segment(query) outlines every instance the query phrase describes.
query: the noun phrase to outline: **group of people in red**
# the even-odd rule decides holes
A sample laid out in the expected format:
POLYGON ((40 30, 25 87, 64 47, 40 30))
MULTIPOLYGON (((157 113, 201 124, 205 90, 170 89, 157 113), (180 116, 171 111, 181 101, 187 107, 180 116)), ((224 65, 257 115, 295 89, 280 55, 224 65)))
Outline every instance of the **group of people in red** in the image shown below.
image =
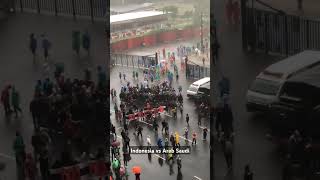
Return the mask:
POLYGON ((228 0, 226 4, 226 10, 227 24, 231 24, 238 25, 240 22, 240 5, 238 1, 239 0, 228 0))

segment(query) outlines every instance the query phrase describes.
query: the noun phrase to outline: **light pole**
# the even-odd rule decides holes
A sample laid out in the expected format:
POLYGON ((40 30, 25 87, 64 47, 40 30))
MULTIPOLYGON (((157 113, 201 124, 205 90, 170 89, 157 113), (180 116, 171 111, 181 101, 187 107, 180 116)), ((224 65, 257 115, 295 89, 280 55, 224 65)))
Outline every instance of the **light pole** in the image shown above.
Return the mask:
POLYGON ((203 12, 201 12, 200 17, 201 24, 200 25, 200 36, 201 40, 200 38, 201 43, 200 41, 201 46, 202 47, 200 48, 202 53, 204 51, 203 38, 203 12))

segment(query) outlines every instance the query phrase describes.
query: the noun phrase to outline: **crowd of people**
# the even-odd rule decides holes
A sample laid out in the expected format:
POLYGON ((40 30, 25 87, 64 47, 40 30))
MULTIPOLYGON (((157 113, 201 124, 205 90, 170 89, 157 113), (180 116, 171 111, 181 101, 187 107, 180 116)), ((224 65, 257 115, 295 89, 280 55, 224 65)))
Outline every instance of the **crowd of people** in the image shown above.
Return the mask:
MULTIPOLYGON (((58 168, 79 163, 79 159, 85 158, 90 155, 90 159, 96 159, 94 155, 98 148, 88 141, 98 133, 103 137, 105 129, 102 125, 107 117, 108 87, 106 73, 102 67, 98 66, 97 83, 92 79, 92 73, 89 69, 85 70, 85 77, 82 79, 71 79, 65 77, 63 69, 57 67, 54 80, 47 78, 43 80, 38 80, 34 88, 33 100, 30 103, 30 112, 32 116, 34 127, 34 132, 31 139, 31 144, 33 148, 33 152, 26 152, 24 139, 19 131, 16 132, 16 137, 13 144, 13 148, 15 153, 19 179, 30 178, 34 178, 37 174, 37 164, 39 161, 41 176, 43 180, 49 179, 49 168, 58 168), (50 157, 53 152, 61 152, 61 158, 50 157), (96 127, 102 127, 100 130, 96 127)), ((19 112, 22 113, 20 106, 20 95, 13 85, 7 85, 2 92, 1 97, 1 101, 4 106, 6 116, 10 116, 13 111, 17 117, 19 112)), ((104 152, 104 147, 101 151, 104 152)))
MULTIPOLYGON (((188 113, 185 114, 183 110, 183 104, 182 87, 180 86, 176 89, 166 80, 161 80, 154 83, 149 71, 144 69, 142 77, 143 81, 139 81, 139 71, 133 71, 133 81, 130 81, 126 73, 119 73, 119 78, 122 85, 119 91, 112 87, 110 94, 114 106, 115 118, 121 126, 121 142, 117 136, 116 127, 112 124, 111 133, 111 139, 112 143, 111 152, 112 161, 116 164, 120 165, 113 167, 116 178, 124 177, 128 175, 126 172, 127 165, 131 158, 130 153, 130 138, 129 133, 130 127, 133 127, 133 135, 140 139, 146 138, 146 144, 148 147, 153 146, 158 146, 159 149, 171 147, 180 147, 180 137, 186 138, 185 143, 189 145, 189 137, 191 145, 197 145, 198 134, 194 131, 189 134, 189 124, 190 118, 188 113), (180 111, 181 116, 185 116, 186 124, 183 135, 181 135, 177 132, 173 131, 170 132, 168 119, 161 116, 161 112, 171 116, 175 119, 180 111), (151 141, 150 135, 145 135, 143 128, 138 121, 143 121, 149 124, 157 137, 155 142, 151 141), (121 165, 120 161, 121 149, 122 151, 123 165, 121 165), (158 135, 161 127, 161 136, 158 135), (164 110, 159 110, 162 106, 164 110), (119 98, 120 103, 117 102, 119 98), (122 143, 122 150, 120 147, 122 143)), ((164 158, 170 163, 170 167, 176 160, 178 167, 178 171, 180 171, 182 166, 181 162, 182 158, 178 155, 169 153, 164 158)), ((198 117, 198 125, 201 126, 201 119, 206 117, 201 112, 205 111, 209 111, 209 104, 202 102, 200 106, 201 111, 199 114, 203 115, 198 117)), ((202 137, 203 140, 207 140, 208 128, 204 126, 202 137)), ((136 179, 140 179, 140 173, 136 175, 136 179)), ((169 58, 174 53, 170 53, 169 58)))

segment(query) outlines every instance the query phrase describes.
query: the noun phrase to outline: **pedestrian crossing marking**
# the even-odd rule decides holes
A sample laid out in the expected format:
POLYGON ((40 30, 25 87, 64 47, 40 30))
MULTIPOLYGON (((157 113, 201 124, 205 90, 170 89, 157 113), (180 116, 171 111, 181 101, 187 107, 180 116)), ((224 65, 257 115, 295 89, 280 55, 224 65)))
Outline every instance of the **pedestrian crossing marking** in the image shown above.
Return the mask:
POLYGON ((203 180, 202 179, 196 176, 193 177, 197 179, 199 180, 203 180))

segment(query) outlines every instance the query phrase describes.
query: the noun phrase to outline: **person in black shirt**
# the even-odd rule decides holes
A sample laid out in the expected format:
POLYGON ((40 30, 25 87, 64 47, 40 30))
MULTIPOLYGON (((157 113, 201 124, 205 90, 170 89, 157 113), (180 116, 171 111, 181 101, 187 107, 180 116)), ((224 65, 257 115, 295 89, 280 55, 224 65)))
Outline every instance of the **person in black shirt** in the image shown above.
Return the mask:
POLYGON ((138 126, 138 131, 137 135, 139 138, 139 134, 140 135, 142 139, 142 132, 143 128, 140 126, 138 126))
POLYGON ((253 174, 250 169, 250 167, 251 166, 247 165, 245 166, 244 179, 245 180, 253 180, 253 174))

